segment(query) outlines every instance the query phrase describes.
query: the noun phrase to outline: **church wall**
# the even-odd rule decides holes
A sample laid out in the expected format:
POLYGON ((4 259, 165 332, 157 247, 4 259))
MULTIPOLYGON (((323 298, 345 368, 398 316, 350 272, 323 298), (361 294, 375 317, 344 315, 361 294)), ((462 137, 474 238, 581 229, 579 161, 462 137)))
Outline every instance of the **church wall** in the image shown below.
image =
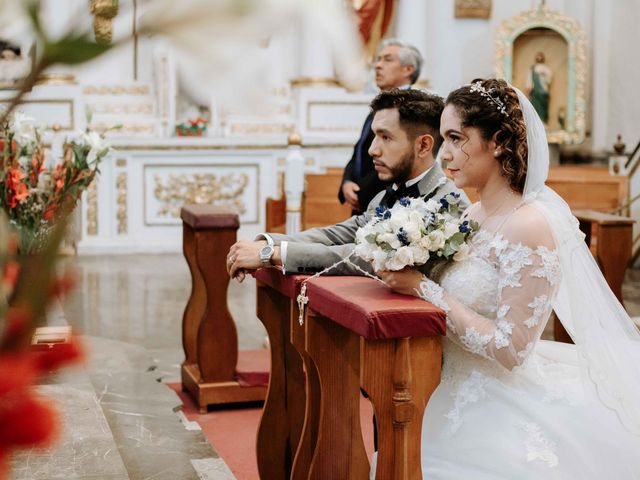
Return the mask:
MULTIPOLYGON (((376 91, 370 74, 363 91, 350 93, 339 87, 321 84, 334 76, 328 49, 311 29, 275 34, 263 47, 262 56, 269 67, 257 81, 268 94, 261 110, 221 108, 215 99, 208 101, 213 118, 205 139, 172 138, 175 124, 198 115, 174 67, 180 61, 163 50, 161 39, 138 37, 137 54, 131 42, 86 65, 62 70, 74 72, 78 83, 73 100, 80 111, 85 104, 95 110, 94 123, 102 127, 122 123, 124 128, 111 135, 117 150, 106 165, 91 204, 84 200, 82 228, 86 230, 98 220, 97 234, 85 235, 80 245, 82 251, 133 251, 153 240, 159 250, 180 248, 179 222, 173 217, 159 217, 153 196, 156 169, 161 176, 173 169, 180 178, 191 178, 200 167, 208 174, 224 174, 233 163, 262 165, 249 172, 250 188, 259 188, 259 193, 245 191, 244 201, 252 203, 252 217, 240 235, 249 236, 261 230, 264 222, 264 199, 278 194, 276 171, 282 173, 287 152, 287 134, 294 131, 302 135, 302 145, 308 171, 320 172, 327 167, 340 167, 347 163, 353 142, 357 139, 369 101, 376 91), (321 82, 292 86, 292 79, 313 79, 321 82)), ((620 132, 631 149, 640 138, 640 89, 636 89, 640 73, 640 62, 633 62, 634 46, 640 45, 640 11, 637 0, 598 1, 594 0, 546 0, 549 7, 575 19, 584 27, 587 39, 587 128, 591 134, 580 148, 607 150, 620 132)), ((425 64, 421 77, 436 92, 443 95, 474 78, 495 75, 495 33, 503 21, 537 5, 538 1, 493 0, 489 19, 460 19, 454 17, 454 2, 437 0, 399 0, 397 14, 389 34, 416 44, 424 54, 425 64)), ((86 8, 86 0, 45 0, 45 14, 51 31, 61 33, 70 20, 59 12, 86 8)), ((132 35, 132 19, 130 11, 133 0, 120 0, 120 12, 113 22, 114 38, 132 35)), ((242 85, 231 85, 242 92, 242 85)))

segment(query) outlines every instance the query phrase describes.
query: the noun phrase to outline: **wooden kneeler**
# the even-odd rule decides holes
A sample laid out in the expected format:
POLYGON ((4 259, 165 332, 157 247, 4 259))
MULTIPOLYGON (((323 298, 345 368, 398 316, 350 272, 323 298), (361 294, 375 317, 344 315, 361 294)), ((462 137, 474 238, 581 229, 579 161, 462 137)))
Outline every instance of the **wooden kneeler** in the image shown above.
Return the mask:
POLYGON ((197 402, 201 413, 206 412, 208 405, 217 404, 262 401, 266 397, 269 367, 269 354, 267 350, 255 351, 238 351, 237 331, 227 305, 227 289, 230 280, 226 270, 226 256, 231 246, 235 243, 239 220, 237 215, 224 208, 207 205, 187 205, 182 208, 181 217, 183 224, 183 252, 189 266, 192 278, 192 291, 184 312, 182 330, 185 359, 181 368, 182 389, 191 393, 197 402))

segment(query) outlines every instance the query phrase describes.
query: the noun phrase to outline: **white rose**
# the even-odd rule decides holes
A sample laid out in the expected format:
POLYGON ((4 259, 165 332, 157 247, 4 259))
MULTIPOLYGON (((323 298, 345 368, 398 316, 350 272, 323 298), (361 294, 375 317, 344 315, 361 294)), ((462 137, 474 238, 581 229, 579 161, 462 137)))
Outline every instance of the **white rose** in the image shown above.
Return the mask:
POLYGON ((402 246, 402 244, 394 233, 382 233, 377 235, 376 240, 377 244, 385 243, 390 244, 391 248, 396 249, 402 246))
POLYGON ((462 243, 464 244, 461 244, 458 251, 454 254, 453 259, 455 261, 461 261, 469 257, 470 249, 470 245, 466 243, 462 243))
POLYGON ((424 224, 422 217, 419 212, 412 211, 409 216, 409 223, 405 224, 404 229, 407 233, 408 239, 410 243, 414 242, 419 241, 422 236, 422 228, 424 224))
POLYGON ((404 211, 398 211, 393 213, 391 217, 388 221, 388 223, 395 232, 400 228, 406 225, 409 221, 409 216, 408 212, 404 211))
POLYGON ((428 261, 430 256, 428 250, 417 245, 412 245, 408 247, 412 252, 415 265, 420 265, 424 264, 428 261))
POLYGON ((433 199, 429 199, 426 203, 426 205, 425 205, 427 209, 428 210, 434 213, 438 211, 440 206, 439 202, 437 202, 433 199))
POLYGON ((375 271, 383 270, 387 269, 385 264, 388 256, 386 252, 380 249, 375 249, 372 253, 371 257, 369 258, 375 271))
POLYGON ((427 235, 422 237, 418 243, 422 248, 428 251, 435 251, 432 247, 432 242, 429 236, 427 235))
POLYGON ((429 236, 432 244, 431 249, 432 251, 436 251, 444 247, 446 239, 444 233, 440 230, 436 230, 429 233, 429 236))
POLYGON ((372 253, 375 248, 370 245, 367 241, 363 243, 358 243, 354 250, 355 254, 362 258, 369 261, 372 257, 372 253))
POLYGON ((387 263, 387 268, 390 270, 400 270, 406 267, 406 266, 413 265, 414 260, 413 256, 413 252, 410 247, 404 246, 398 249, 392 257, 387 263))

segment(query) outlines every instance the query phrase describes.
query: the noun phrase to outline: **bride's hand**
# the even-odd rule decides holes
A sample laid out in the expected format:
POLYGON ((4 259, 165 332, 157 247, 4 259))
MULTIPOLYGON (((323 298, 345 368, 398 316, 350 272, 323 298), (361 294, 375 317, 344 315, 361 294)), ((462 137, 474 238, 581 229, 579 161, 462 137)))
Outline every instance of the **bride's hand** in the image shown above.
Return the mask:
POLYGON ((398 293, 417 296, 417 292, 421 281, 422 281, 423 274, 414 268, 407 267, 399 271, 389 271, 387 270, 375 272, 392 290, 398 293))

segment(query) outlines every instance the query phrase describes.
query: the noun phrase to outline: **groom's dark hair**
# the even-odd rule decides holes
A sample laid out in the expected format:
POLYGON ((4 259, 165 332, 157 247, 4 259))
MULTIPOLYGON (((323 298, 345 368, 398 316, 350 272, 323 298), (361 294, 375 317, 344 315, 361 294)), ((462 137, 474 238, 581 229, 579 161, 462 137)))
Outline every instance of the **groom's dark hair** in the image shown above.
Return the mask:
POLYGON ((399 122, 410 138, 415 138, 420 135, 429 134, 434 138, 433 155, 436 156, 443 140, 440 134, 440 120, 444 105, 443 97, 415 89, 394 89, 382 92, 374 98, 370 105, 371 109, 374 113, 386 109, 397 109, 399 113, 399 122))

